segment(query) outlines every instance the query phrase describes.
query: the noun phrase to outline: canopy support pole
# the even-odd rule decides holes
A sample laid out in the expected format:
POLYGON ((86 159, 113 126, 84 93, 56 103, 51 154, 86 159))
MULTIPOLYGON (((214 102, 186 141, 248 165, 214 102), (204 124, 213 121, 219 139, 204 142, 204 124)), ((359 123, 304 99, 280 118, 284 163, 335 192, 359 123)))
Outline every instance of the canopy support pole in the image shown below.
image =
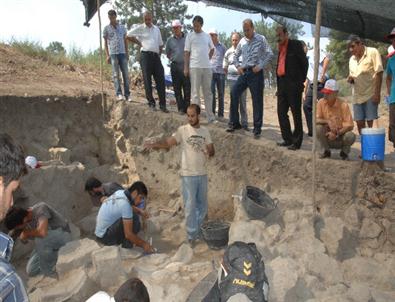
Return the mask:
POLYGON ((104 89, 103 69, 103 56, 102 39, 101 34, 102 36, 101 14, 100 16, 100 0, 96 0, 97 6, 97 10, 99 25, 99 34, 100 54, 100 71, 101 91, 101 97, 102 107, 103 121, 105 118, 105 108, 104 89))
POLYGON ((318 83, 319 62, 320 48, 320 38, 321 16, 321 0, 317 0, 316 15, 315 33, 314 50, 314 67, 313 90, 313 100, 312 104, 313 110, 312 114, 313 116, 313 137, 312 160, 313 167, 312 176, 312 192, 313 208, 314 206, 313 213, 320 210, 319 209, 316 199, 316 148, 317 146, 316 119, 317 91, 318 83))

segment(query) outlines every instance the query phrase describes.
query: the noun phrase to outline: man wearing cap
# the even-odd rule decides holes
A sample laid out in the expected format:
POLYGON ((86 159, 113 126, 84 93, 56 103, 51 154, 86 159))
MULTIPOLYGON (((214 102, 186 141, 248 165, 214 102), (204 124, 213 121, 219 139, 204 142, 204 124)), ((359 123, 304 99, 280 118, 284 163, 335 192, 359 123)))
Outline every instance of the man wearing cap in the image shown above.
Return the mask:
POLYGON ((185 61, 184 71, 185 76, 190 76, 191 82, 192 103, 196 104, 200 106, 200 90, 202 87, 205 105, 206 116, 209 123, 215 122, 215 117, 212 110, 212 96, 211 89, 212 72, 210 60, 212 58, 214 51, 214 45, 210 36, 202 30, 203 22, 203 18, 197 15, 192 19, 193 27, 193 32, 189 33, 186 38, 184 52, 184 63, 185 61))
POLYGON ((103 33, 104 42, 106 54, 106 59, 107 63, 111 63, 112 67, 112 72, 114 84, 115 89, 118 101, 124 98, 131 102, 129 86, 128 63, 128 43, 126 37, 126 29, 124 25, 119 24, 115 10, 108 10, 108 17, 110 21, 109 25, 105 26, 103 33), (124 89, 124 95, 122 91, 120 82, 119 71, 121 71, 123 79, 124 89))
POLYGON ((375 48, 365 46, 362 40, 357 35, 350 35, 348 42, 348 48, 352 55, 349 61, 349 75, 347 79, 353 86, 353 103, 354 119, 357 124, 359 134, 361 134, 361 130, 366 127, 366 123, 370 129, 373 125, 373 120, 378 119, 378 105, 380 102, 380 96, 383 73, 383 67, 381 57, 377 49, 375 48))
POLYGON ((218 117, 223 119, 224 115, 224 100, 225 78, 225 73, 223 67, 223 61, 226 50, 224 46, 220 42, 218 38, 218 33, 216 29, 211 29, 209 32, 215 48, 213 55, 210 61, 211 63, 213 73, 212 76, 211 87, 213 106, 213 112, 215 115, 216 109, 216 89, 218 94, 218 117))
POLYGON ((184 59, 185 37, 184 33, 182 31, 182 23, 178 20, 174 20, 172 23, 173 36, 169 37, 166 43, 166 54, 169 59, 171 63, 171 73, 174 91, 177 103, 177 107, 179 112, 185 114, 190 103, 191 87, 190 81, 189 77, 184 75, 184 59))
POLYGON ((146 99, 147 99, 149 107, 155 110, 156 105, 152 90, 152 77, 154 78, 159 99, 160 111, 167 113, 169 112, 166 107, 166 102, 164 69, 160 58, 163 47, 163 43, 160 30, 157 26, 152 23, 153 21, 152 12, 146 11, 143 15, 144 23, 136 26, 129 30, 127 34, 127 39, 135 43, 141 47, 141 55, 140 60, 143 76, 146 99))
MULTIPOLYGON (((395 76, 394 78, 395 70, 395 51, 391 52, 393 53, 389 53, 388 58, 386 72, 387 73, 386 80, 387 98, 389 106, 389 139, 393 144, 394 149, 395 147, 395 76)), ((393 47, 395 47, 395 27, 391 32, 386 38, 391 41, 393 47)))
POLYGON ((352 131, 354 126, 349 106, 343 101, 337 97, 339 88, 336 81, 332 79, 326 81, 325 85, 321 92, 325 97, 319 101, 317 105, 317 115, 316 122, 317 138, 321 145, 323 152, 320 156, 320 158, 328 158, 332 155, 330 149, 341 149, 340 153, 340 157, 344 160, 348 159, 348 153, 349 155, 351 145, 355 142, 355 135, 352 131))
POLYGON ((302 43, 297 40, 289 39, 287 28, 283 26, 278 26, 276 30, 276 34, 279 50, 277 69, 277 113, 283 141, 278 143, 279 146, 286 147, 290 150, 295 150, 300 149, 303 139, 302 110, 302 94, 308 69, 308 61, 302 43), (292 132, 288 113, 291 109, 294 123, 294 129, 292 132))
POLYGON ((256 33, 251 19, 245 19, 243 22, 243 28, 244 36, 237 45, 233 61, 238 70, 239 76, 231 92, 230 119, 230 127, 225 131, 230 132, 243 128, 241 127, 238 110, 240 97, 248 87, 251 93, 253 106, 253 120, 254 128, 253 130, 254 138, 259 138, 261 134, 261 129, 263 122, 263 101, 264 79, 263 70, 272 58, 273 54, 271 49, 265 37, 256 33))
MULTIPOLYGON (((226 52, 224 56, 223 68, 227 76, 227 82, 231 93, 233 87, 235 84, 239 76, 238 71, 234 63, 234 56, 236 48, 241 38, 241 36, 238 32, 234 32, 231 36, 231 40, 232 46, 226 52)), ((248 119, 246 103, 246 91, 244 91, 240 97, 239 102, 240 117, 241 125, 244 130, 249 131, 248 124, 248 119)), ((239 63, 241 63, 241 56, 239 59, 239 63)))
MULTIPOLYGON (((22 176, 27 173, 22 147, 16 144, 10 136, 0 132, 0 222, 2 222, 7 212, 13 203, 13 194, 18 187, 22 176)), ((9 236, 0 231, 0 301, 9 302, 28 302, 29 300, 22 280, 17 274, 15 269, 11 263, 11 259, 14 245, 13 239, 9 236)))

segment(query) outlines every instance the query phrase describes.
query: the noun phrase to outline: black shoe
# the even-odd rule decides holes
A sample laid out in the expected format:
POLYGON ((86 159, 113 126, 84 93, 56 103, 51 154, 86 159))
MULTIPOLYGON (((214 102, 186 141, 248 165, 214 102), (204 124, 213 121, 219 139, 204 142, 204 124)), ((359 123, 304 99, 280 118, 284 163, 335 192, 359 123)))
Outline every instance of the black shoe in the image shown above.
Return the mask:
POLYGON ((254 132, 253 136, 254 134, 254 139, 259 139, 261 135, 262 134, 258 132, 254 132))
POLYGON ((342 160, 348 160, 348 154, 344 153, 346 152, 341 151, 340 154, 340 158, 341 156, 342 160))
POLYGON ((287 147, 289 148, 286 149, 290 150, 295 151, 299 149, 300 149, 300 147, 293 144, 287 147))
POLYGON ((242 129, 241 125, 240 124, 238 125, 233 125, 228 127, 230 128, 226 129, 226 132, 234 132, 236 130, 242 129))
POLYGON ((291 144, 293 143, 282 141, 284 142, 277 142, 277 146, 286 147, 293 145, 291 144))
POLYGON ((160 110, 165 113, 169 113, 169 110, 165 107, 161 107, 160 110))
POLYGON ((310 137, 312 137, 314 135, 310 132, 309 132, 306 134, 310 137))
POLYGON ((319 156, 320 159, 329 158, 331 157, 331 153, 330 150, 326 150, 321 154, 319 156))
POLYGON ((241 128, 245 131, 249 132, 251 130, 247 127, 249 126, 244 126, 241 128))

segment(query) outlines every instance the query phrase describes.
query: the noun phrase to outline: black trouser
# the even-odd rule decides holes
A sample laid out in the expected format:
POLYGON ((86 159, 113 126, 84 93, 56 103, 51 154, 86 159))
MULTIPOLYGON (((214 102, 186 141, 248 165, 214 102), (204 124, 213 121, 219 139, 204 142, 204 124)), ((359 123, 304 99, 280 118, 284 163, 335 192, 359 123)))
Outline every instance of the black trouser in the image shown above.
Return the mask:
POLYGON ((287 144, 293 144, 295 147, 300 148, 303 140, 303 133, 301 101, 303 89, 303 84, 294 82, 288 79, 284 78, 278 78, 277 107, 278 118, 283 139, 287 144), (289 109, 291 109, 292 114, 294 122, 294 130, 292 133, 288 113, 289 109))
POLYGON ((175 63, 177 62, 171 62, 171 73, 174 91, 177 104, 178 111, 186 113, 187 108, 190 104, 191 92, 191 85, 189 77, 185 77, 183 68, 183 64, 175 63))
POLYGON ((254 134, 260 134, 263 121, 263 101, 264 79, 262 70, 255 74, 250 67, 244 71, 244 74, 240 75, 237 80, 232 89, 231 93, 230 116, 230 120, 229 124, 233 126, 240 126, 239 107, 240 98, 244 91, 249 87, 252 98, 253 110, 253 114, 254 134))
POLYGON ((146 99, 151 107, 155 107, 155 102, 152 91, 152 75, 156 84, 156 88, 158 93, 159 101, 160 108, 166 108, 165 88, 165 84, 164 71, 160 58, 159 54, 153 52, 143 51, 141 53, 141 65, 144 83, 146 99))
MULTIPOLYGON (((122 218, 120 218, 109 227, 106 231, 106 232, 102 238, 98 237, 96 237, 99 242, 105 245, 111 246, 112 245, 117 245, 122 244, 122 247, 127 248, 131 248, 133 247, 133 243, 126 239, 125 237, 122 218)), ((140 221, 138 216, 137 215, 133 215, 133 233, 136 234, 140 231, 140 221)))
MULTIPOLYGON (((303 108, 308 129, 308 134, 312 136, 313 130, 312 123, 312 119, 313 99, 313 84, 310 84, 308 88, 307 93, 305 97, 305 101, 303 105, 303 108)), ((317 90, 317 98, 318 100, 322 98, 323 94, 319 92, 324 88, 324 83, 318 83, 317 90)))

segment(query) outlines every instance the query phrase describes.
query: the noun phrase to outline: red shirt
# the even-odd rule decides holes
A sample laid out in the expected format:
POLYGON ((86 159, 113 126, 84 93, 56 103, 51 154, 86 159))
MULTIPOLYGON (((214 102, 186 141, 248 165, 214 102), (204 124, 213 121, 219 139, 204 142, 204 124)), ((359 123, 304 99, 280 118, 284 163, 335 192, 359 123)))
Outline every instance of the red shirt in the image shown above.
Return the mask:
POLYGON ((279 44, 279 57, 277 71, 277 75, 280 76, 284 76, 285 74, 285 64, 287 52, 288 44, 288 39, 287 39, 281 44, 279 44))

